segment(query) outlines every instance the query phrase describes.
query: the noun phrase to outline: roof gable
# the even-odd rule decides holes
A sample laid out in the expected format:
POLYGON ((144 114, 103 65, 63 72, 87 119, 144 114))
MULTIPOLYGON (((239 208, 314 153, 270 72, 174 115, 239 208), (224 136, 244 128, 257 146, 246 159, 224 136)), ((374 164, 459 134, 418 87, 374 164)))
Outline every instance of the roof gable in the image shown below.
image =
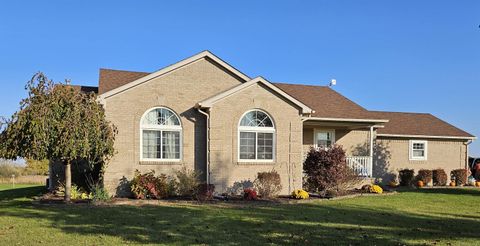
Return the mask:
MULTIPOLYGON (((152 73, 147 73, 131 72, 127 71, 109 70, 111 71, 115 71, 116 74, 119 74, 118 78, 120 82, 113 82, 113 79, 108 79, 105 81, 112 83, 108 85, 105 83, 103 87, 110 90, 101 91, 100 97, 102 100, 109 97, 116 95, 124 91, 149 81, 155 78, 171 72, 177 69, 181 68, 190 64, 200 59, 208 59, 226 70, 235 76, 246 82, 250 80, 250 78, 235 68, 208 51, 204 51, 200 53, 176 63, 152 73)), ((112 74, 106 77, 111 78, 112 74)), ((108 72, 104 75, 108 75, 108 72)))
POLYGON ((277 87, 263 78, 261 77, 257 77, 247 82, 232 88, 226 91, 209 98, 197 103, 195 107, 204 108, 209 108, 213 106, 217 102, 229 96, 237 93, 255 84, 260 83, 264 85, 278 94, 289 101, 301 108, 303 114, 310 114, 315 111, 303 103, 277 87))

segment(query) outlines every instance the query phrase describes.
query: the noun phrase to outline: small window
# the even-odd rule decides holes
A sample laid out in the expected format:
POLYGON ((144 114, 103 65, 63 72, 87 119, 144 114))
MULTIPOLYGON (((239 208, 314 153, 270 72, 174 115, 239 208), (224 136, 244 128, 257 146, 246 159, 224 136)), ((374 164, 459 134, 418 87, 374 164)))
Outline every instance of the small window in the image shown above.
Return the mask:
POLYGON ((264 112, 259 110, 253 110, 248 112, 241 118, 239 126, 239 144, 238 148, 239 158, 240 161, 273 161, 274 157, 274 146, 275 130, 273 122, 270 116, 264 112))
POLYGON ((181 159, 181 132, 182 128, 178 116, 172 111, 166 108, 154 108, 146 113, 141 120, 141 160, 152 161, 171 161, 169 160, 177 161, 181 159))
POLYGON ((410 160, 426 160, 427 158, 427 153, 428 143, 427 141, 411 140, 410 143, 410 160))
POLYGON ((324 130, 319 130, 315 131, 315 146, 316 148, 325 149, 331 148, 334 145, 335 141, 335 135, 333 130, 326 131, 324 130))

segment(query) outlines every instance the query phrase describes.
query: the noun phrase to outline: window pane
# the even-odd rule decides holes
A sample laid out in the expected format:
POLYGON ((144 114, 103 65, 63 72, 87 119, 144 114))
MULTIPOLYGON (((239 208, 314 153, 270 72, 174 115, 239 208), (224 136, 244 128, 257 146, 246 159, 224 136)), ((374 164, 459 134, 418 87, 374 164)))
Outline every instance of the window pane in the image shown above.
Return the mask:
POLYGON ((255 150, 256 142, 255 135, 257 135, 253 132, 240 132, 240 159, 255 159, 255 150))
POLYGON ((143 132, 143 141, 142 145, 143 149, 143 158, 157 159, 161 158, 160 152, 161 138, 161 132, 159 131, 145 130, 143 132))
POLYGON ((147 113, 142 122, 143 125, 159 125, 176 126, 180 125, 179 119, 177 117, 171 110, 164 108, 156 108, 158 109, 154 109, 147 113))
POLYGON ((273 127, 273 123, 269 116, 265 113, 261 111, 250 111, 243 117, 240 123, 240 126, 259 127, 273 127))
POLYGON ((424 150, 413 150, 413 157, 424 157, 424 150))
POLYGON ((272 160, 273 158, 273 133, 258 133, 258 148, 257 146, 258 159, 267 160, 272 160))
POLYGON ((176 131, 163 131, 162 134, 163 139, 162 148, 162 158, 165 159, 180 159, 180 132, 176 131))

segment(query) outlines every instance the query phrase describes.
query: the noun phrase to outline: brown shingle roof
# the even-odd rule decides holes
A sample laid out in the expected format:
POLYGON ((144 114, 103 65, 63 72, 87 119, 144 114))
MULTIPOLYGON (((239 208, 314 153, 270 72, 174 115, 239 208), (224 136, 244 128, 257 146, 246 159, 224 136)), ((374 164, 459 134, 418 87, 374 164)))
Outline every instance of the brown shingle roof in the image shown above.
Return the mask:
POLYGON ((71 85, 71 87, 72 87, 76 90, 80 90, 82 92, 88 93, 92 92, 97 94, 98 92, 98 87, 90 86, 75 85, 71 85))
POLYGON ((106 69, 101 68, 99 74, 99 88, 98 92, 101 94, 119 87, 133 81, 150 74, 146 72, 137 72, 120 70, 106 69))
POLYGON ((474 136, 442 120, 428 113, 413 113, 395 112, 373 111, 370 112, 378 117, 385 118, 390 121, 386 123, 384 128, 379 128, 377 131, 378 134, 409 135, 441 136, 454 137, 474 137, 474 136))
MULTIPOLYGON (((272 83, 276 86, 296 99, 307 105, 315 111, 312 115, 313 117, 328 118, 389 120, 383 128, 379 128, 377 132, 381 134, 410 135, 445 136, 460 137, 473 137, 472 135, 430 114, 369 111, 337 92, 326 86, 319 86, 279 83, 272 83)), ((104 69, 100 69, 99 87, 97 91, 101 94, 126 84, 149 74, 145 72, 136 72, 120 70, 104 69)))
POLYGON ((279 88, 303 103, 310 107, 316 112, 312 114, 313 117, 330 118, 357 119, 385 119, 376 117, 376 115, 372 115, 369 111, 345 97, 337 92, 326 86, 318 86, 294 84, 274 83, 279 88))

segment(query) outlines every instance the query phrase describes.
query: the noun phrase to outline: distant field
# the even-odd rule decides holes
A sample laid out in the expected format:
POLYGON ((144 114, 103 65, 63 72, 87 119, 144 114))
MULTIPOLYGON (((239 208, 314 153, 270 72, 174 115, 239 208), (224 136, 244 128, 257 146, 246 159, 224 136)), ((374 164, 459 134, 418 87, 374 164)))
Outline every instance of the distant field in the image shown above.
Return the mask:
MULTIPOLYGON (((15 183, 22 184, 31 184, 44 185, 48 176, 38 175, 24 175, 26 176, 21 176, 15 177, 15 183)), ((8 177, 9 178, 0 178, 0 184, 11 184, 12 182, 12 178, 8 177)))

